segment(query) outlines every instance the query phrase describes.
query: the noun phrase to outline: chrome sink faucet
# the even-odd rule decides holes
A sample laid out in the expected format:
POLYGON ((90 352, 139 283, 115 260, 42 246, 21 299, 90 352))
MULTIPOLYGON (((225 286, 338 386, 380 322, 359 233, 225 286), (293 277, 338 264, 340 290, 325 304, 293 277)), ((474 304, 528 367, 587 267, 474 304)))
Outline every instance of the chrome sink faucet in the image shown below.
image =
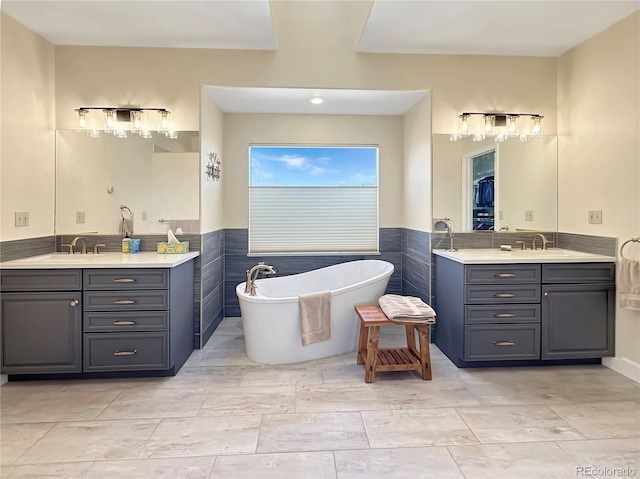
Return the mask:
POLYGON ((79 240, 81 243, 81 253, 79 254, 87 254, 86 243, 84 239, 84 238, 79 236, 79 237, 74 238, 70 244, 70 252, 71 254, 75 254, 74 248, 79 240))
POLYGON ((538 237, 540 237, 542 241, 542 250, 544 250, 548 249, 547 246, 549 243, 553 243, 553 241, 549 241, 543 234, 539 233, 533 237, 531 250, 537 250, 537 248, 536 241, 538 237))
POLYGON ((272 266, 268 265, 267 266, 264 262, 260 262, 250 269, 246 271, 246 283, 244 292, 249 294, 251 296, 255 296, 256 294, 255 280, 260 272, 270 275, 276 274, 277 272, 272 266))

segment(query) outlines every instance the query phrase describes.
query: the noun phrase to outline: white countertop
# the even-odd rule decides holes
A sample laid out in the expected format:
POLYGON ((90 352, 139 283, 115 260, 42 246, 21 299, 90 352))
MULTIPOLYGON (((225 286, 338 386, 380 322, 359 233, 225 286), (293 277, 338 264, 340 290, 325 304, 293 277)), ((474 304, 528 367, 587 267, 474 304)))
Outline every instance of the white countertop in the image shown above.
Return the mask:
POLYGON ((571 250, 561 249, 535 250, 523 250, 502 251, 498 249, 460 249, 454 252, 437 249, 432 252, 439 256, 464 264, 497 264, 520 263, 577 263, 600 262, 616 262, 616 257, 600 255, 571 250))
POLYGON ((0 263, 0 269, 33 269, 104 268, 172 268, 195 258, 199 256, 199 251, 180 254, 158 254, 154 252, 129 253, 111 252, 96 254, 79 254, 55 253, 8 261, 0 263))

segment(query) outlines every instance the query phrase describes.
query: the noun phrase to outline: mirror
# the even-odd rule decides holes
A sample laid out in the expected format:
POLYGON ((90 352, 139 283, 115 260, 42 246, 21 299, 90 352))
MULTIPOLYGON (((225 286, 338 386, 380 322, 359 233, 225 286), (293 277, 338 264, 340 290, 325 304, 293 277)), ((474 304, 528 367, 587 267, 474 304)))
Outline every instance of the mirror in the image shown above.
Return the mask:
POLYGON ((513 231, 534 230, 557 231, 557 137, 552 135, 522 142, 512 139, 497 144, 492 137, 476 143, 470 136, 458 141, 450 141, 449 135, 433 134, 433 218, 451 218, 457 231, 513 231))
POLYGON ((170 227, 175 230, 179 225, 185 233, 199 233, 199 182, 200 169, 199 146, 199 132, 178 132, 178 139, 170 139, 158 134, 148 140, 135 134, 123 139, 104 133, 98 138, 91 138, 74 130, 56 130, 56 211, 55 228, 56 234, 77 234, 81 233, 118 234, 123 216, 129 218, 127 209, 121 216, 121 206, 126 206, 133 214, 133 234, 166 233, 170 227))

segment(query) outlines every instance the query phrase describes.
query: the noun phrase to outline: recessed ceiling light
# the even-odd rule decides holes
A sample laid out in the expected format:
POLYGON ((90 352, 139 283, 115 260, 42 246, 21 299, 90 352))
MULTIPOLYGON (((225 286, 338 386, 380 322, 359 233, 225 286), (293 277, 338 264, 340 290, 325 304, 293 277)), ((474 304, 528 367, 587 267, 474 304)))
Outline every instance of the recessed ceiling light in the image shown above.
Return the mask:
POLYGON ((314 96, 310 98, 309 97, 309 102, 313 104, 320 104, 324 103, 325 99, 323 97, 319 96, 314 96))

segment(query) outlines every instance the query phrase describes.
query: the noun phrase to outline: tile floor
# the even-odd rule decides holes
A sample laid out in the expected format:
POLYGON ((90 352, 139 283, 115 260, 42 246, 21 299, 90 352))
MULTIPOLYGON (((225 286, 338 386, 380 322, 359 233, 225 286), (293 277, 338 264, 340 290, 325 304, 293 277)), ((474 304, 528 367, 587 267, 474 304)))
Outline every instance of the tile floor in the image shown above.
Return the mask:
MULTIPOLYGON (((602 366, 571 366, 536 368, 458 369, 432 345, 433 381, 422 381, 416 372, 379 372, 375 383, 365 385, 363 366, 355 364, 355 353, 293 365, 269 366, 254 363, 245 357, 241 321, 236 318, 225 319, 205 348, 194 352, 178 375, 172 378, 21 382, 8 383, 0 388, 2 479, 94 479, 124 477, 128 479, 435 479, 625 477, 640 476, 640 385, 602 366)), ((381 344, 401 344, 401 328, 383 328, 381 344)))

